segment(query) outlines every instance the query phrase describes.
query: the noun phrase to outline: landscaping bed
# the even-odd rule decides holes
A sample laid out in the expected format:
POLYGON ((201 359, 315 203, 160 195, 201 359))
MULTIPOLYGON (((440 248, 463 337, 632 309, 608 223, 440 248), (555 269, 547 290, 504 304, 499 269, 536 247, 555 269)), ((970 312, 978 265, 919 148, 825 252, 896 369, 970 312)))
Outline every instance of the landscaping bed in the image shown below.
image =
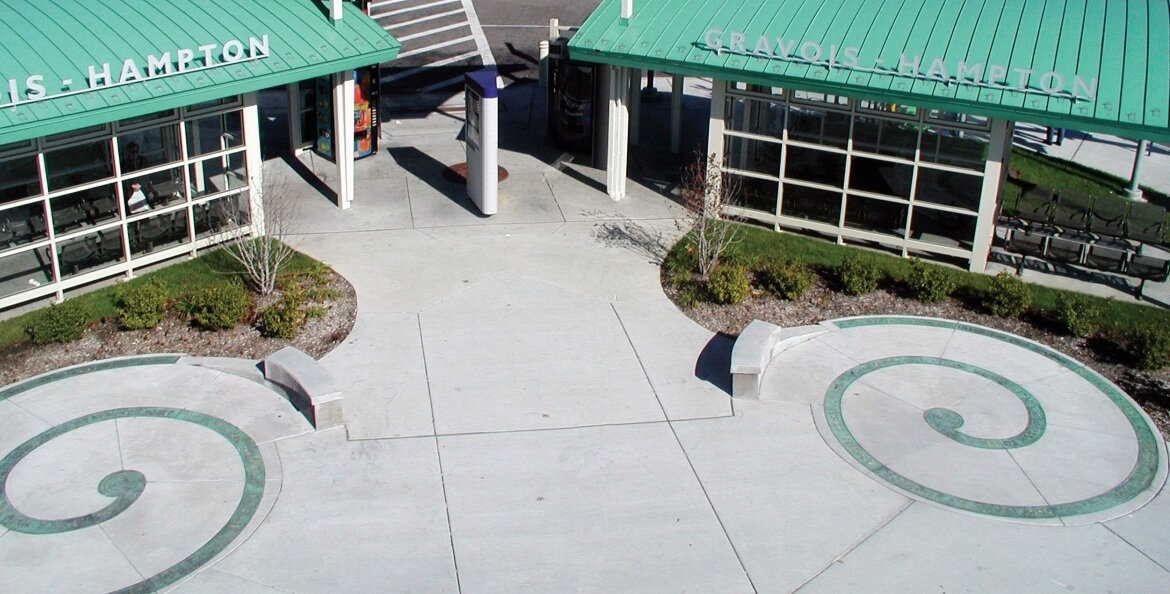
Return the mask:
POLYGON ((1031 286, 1032 304, 1021 316, 990 315, 983 300, 995 278, 946 269, 956 286, 937 302, 927 302, 913 297, 909 284, 914 266, 928 266, 932 271, 943 268, 889 256, 831 244, 822 241, 743 226, 741 240, 730 248, 724 259, 747 274, 747 291, 743 300, 726 299, 729 292, 719 287, 711 291, 707 282, 691 271, 688 261, 689 241, 679 242, 664 260, 663 289, 685 314, 710 331, 736 335, 755 318, 784 327, 813 324, 825 320, 864 315, 914 315, 963 321, 996 329, 1034 340, 1081 361, 1125 390, 1150 415, 1165 437, 1170 435, 1170 362, 1162 353, 1144 365, 1151 369, 1140 369, 1129 338, 1138 328, 1167 332, 1170 327, 1170 312, 1144 305, 1087 297, 1084 302, 1098 309, 1093 331, 1080 338, 1070 335, 1056 312, 1064 292, 1031 286), (807 272, 808 290, 795 299, 784 299, 765 289, 763 267, 780 260, 807 272), (877 272, 877 288, 852 295, 843 291, 838 274, 842 263, 858 254, 864 254, 865 269, 877 272))
POLYGON ((44 310, 2 322, 0 334, 6 344, 0 347, 0 386, 70 365, 121 356, 157 353, 185 353, 193 356, 230 357, 259 360, 286 346, 293 346, 316 358, 322 357, 348 336, 356 319, 357 304, 355 290, 345 278, 318 262, 299 255, 289 271, 292 276, 283 292, 263 297, 252 295, 249 310, 242 322, 226 329, 210 330, 199 327, 188 316, 175 311, 185 295, 200 288, 238 282, 227 260, 213 253, 195 260, 174 265, 138 279, 135 283, 144 283, 156 278, 170 290, 168 314, 153 328, 137 330, 121 329, 116 297, 123 285, 76 297, 76 306, 86 314, 85 331, 79 339, 67 342, 40 344, 19 337, 28 320, 44 310), (256 325, 258 313, 279 301, 300 275, 305 277, 312 293, 307 305, 313 309, 291 339, 266 336, 256 325))

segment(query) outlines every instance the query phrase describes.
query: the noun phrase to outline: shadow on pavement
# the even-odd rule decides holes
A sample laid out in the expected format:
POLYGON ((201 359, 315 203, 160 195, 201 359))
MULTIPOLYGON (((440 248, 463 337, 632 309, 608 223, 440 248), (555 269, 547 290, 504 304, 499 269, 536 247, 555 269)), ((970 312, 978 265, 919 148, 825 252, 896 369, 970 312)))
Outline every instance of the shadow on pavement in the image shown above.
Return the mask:
POLYGON ((467 195, 465 186, 449 181, 443 177, 442 172, 449 166, 412 146, 388 148, 388 152, 398 165, 414 177, 426 183, 453 202, 478 218, 487 218, 474 205, 467 195))
POLYGON ((704 347, 697 360, 695 368, 695 377, 715 386, 730 396, 732 392, 732 379, 730 371, 731 355, 734 344, 735 338, 723 332, 719 332, 712 337, 704 347))
POLYGON ((323 196, 336 205, 338 201, 336 191, 330 187, 314 172, 298 158, 290 154, 286 151, 278 157, 286 163, 303 181, 311 186, 323 196))

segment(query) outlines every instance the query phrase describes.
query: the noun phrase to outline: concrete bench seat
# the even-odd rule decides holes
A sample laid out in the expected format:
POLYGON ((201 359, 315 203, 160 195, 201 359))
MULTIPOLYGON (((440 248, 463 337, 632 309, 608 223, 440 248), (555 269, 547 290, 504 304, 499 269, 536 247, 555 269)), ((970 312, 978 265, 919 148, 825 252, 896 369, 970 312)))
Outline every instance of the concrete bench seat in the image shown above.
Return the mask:
POLYGON ((732 394, 735 398, 759 399, 761 378, 770 361, 782 351, 828 331, 827 327, 821 324, 788 328, 784 328, 755 319, 741 332, 733 347, 731 356, 732 394))
POLYGON ((285 347, 263 360, 263 371, 265 379, 284 388, 295 407, 303 413, 317 430, 343 425, 342 400, 342 393, 336 386, 332 377, 318 362, 304 352, 292 347, 285 347))

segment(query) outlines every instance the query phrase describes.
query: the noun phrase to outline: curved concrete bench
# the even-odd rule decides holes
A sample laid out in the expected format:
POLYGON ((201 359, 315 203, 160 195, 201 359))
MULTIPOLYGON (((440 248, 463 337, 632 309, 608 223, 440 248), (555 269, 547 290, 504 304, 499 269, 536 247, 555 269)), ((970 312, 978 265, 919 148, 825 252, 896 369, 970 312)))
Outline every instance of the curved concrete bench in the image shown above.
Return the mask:
POLYGON ((737 398, 758 399, 762 376, 770 361, 782 351, 830 330, 822 324, 785 328, 754 319, 740 334, 734 344, 731 357, 732 395, 737 398))
POLYGON ((286 347, 262 360, 265 379, 284 388, 295 407, 303 413, 317 430, 343 425, 342 395, 335 385, 332 377, 318 362, 304 352, 292 347, 286 347))

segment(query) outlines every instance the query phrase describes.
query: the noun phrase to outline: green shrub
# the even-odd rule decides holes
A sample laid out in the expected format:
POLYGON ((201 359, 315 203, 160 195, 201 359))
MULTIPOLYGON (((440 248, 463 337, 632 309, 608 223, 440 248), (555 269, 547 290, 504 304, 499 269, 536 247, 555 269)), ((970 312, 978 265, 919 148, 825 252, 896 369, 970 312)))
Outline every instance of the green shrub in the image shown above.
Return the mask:
POLYGON ((837 279, 841 290, 845 293, 851 295, 859 295, 871 292, 877 289, 879 283, 882 279, 883 274, 874 259, 859 252, 851 252, 843 258, 841 263, 837 268, 837 279))
POLYGON ((169 300, 169 293, 164 283, 155 277, 147 281, 131 284, 119 288, 115 295, 115 303, 118 308, 120 327, 126 330, 148 329, 157 326, 166 313, 169 300))
POLYGON ((726 304, 740 303, 750 295, 751 289, 746 267, 735 264, 719 263, 711 270, 707 283, 708 292, 717 303, 726 304))
POLYGON ((333 301, 341 298, 342 294, 339 290, 333 288, 321 286, 309 287, 304 292, 305 300, 311 302, 333 301))
POLYGON ((1006 271, 1002 271, 991 279, 989 288, 983 293, 983 304, 989 313, 998 317, 1015 318, 1027 311, 1033 300, 1032 288, 1017 276, 1006 271))
POLYGON ((1129 351, 1134 360, 1135 367, 1145 370, 1157 370, 1166 367, 1170 360, 1170 329, 1160 325, 1144 325, 1137 328, 1129 334, 1129 351))
POLYGON ((803 296, 813 285, 814 276, 802 263, 791 261, 772 261, 757 272, 757 280, 761 287, 770 293, 787 300, 796 300, 803 296))
POLYGON ((685 271, 668 270, 666 273, 666 278, 665 280, 666 286, 679 289, 688 284, 692 284, 692 279, 693 275, 690 271, 685 271))
POLYGON ((1100 302, 1087 296, 1074 293, 1060 293, 1056 299, 1056 306, 1052 313, 1055 320, 1062 330, 1069 335, 1080 338, 1086 337, 1094 333, 1098 329, 1104 308, 1100 302))
POLYGON ((81 338, 88 323, 88 317, 85 309, 73 301, 66 301, 36 312, 31 316, 24 327, 25 332, 35 344, 42 345, 52 343, 65 343, 75 341, 81 338))
POLYGON ((200 289, 188 295, 183 302, 183 312, 190 316, 196 326, 209 330, 224 330, 233 328, 241 323, 248 316, 251 304, 250 295, 241 283, 231 283, 200 289))
POLYGON ((278 302, 267 307, 260 311, 257 317, 258 328, 262 335, 269 337, 292 339, 296 337, 300 329, 307 320, 306 312, 298 300, 283 299, 278 302))
POLYGON ((912 263, 910 272, 906 281, 910 294, 916 299, 925 303, 935 303, 944 299, 956 290, 958 283, 955 272, 940 266, 925 263, 916 258, 912 263))
POLYGON ((692 280, 689 280, 678 286, 678 300, 680 305, 691 308, 697 306, 701 301, 701 293, 698 284, 692 280))

